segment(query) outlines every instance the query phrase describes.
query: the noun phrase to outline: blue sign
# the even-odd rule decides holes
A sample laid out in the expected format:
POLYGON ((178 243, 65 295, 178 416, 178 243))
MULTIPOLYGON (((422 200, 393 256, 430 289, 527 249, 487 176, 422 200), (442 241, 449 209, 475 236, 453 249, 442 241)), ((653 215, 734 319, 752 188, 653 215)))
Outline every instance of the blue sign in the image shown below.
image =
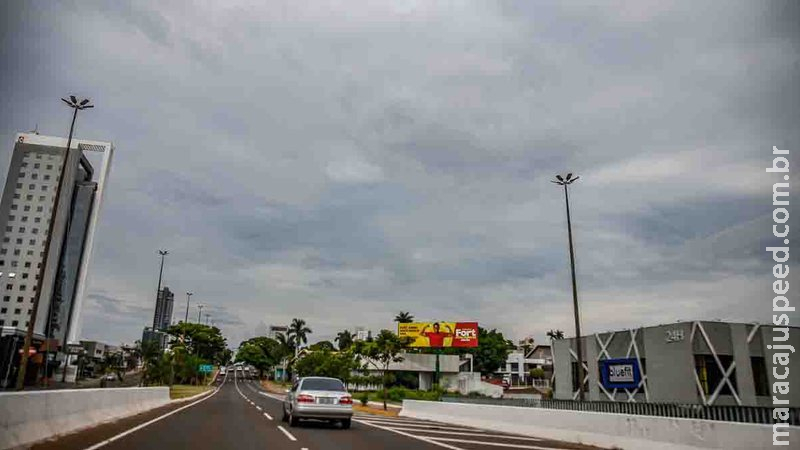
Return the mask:
POLYGON ((210 373, 213 371, 213 367, 212 365, 202 364, 204 365, 199 365, 199 372, 204 373, 210 373))
POLYGON ((641 374, 638 362, 635 358, 622 358, 620 359, 608 359, 600 361, 601 366, 600 368, 603 386, 607 389, 633 389, 638 388, 641 381, 641 374))

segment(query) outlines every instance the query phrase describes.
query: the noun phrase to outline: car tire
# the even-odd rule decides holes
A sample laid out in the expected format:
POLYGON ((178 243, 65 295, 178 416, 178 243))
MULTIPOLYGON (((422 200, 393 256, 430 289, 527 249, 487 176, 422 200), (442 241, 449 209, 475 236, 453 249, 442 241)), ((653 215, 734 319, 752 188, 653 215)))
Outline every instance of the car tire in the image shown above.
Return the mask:
POLYGON ((349 419, 342 419, 340 423, 341 423, 341 428, 344 429, 349 429, 351 426, 351 419, 347 418, 349 419))
POLYGON ((289 417, 285 407, 282 407, 282 422, 287 422, 289 417))
POLYGON ((291 412, 288 417, 289 426, 291 427, 295 427, 298 426, 299 422, 299 418, 295 417, 291 412))

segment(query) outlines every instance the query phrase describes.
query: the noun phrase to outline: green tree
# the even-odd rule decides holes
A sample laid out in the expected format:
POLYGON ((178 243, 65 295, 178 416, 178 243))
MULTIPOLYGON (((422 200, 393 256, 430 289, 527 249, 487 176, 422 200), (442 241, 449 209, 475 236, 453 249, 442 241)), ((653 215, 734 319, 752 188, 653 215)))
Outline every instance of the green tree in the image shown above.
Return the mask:
POLYGON ((414 319, 414 316, 409 313, 411 312, 404 312, 402 311, 396 315, 394 319, 395 322, 400 323, 412 323, 414 319))
POLYGON ((312 351, 306 354, 296 362, 294 368, 297 375, 302 377, 311 376, 321 376, 337 378, 346 383, 350 381, 352 372, 360 367, 352 352, 333 352, 327 348, 322 350, 312 351))
POLYGON ((288 335, 289 341, 293 343, 296 357, 297 356, 300 346, 308 342, 307 338, 309 334, 312 334, 312 330, 306 326, 305 320, 297 318, 294 318, 288 329, 288 335))
POLYGON ((182 343, 187 346, 187 351, 198 356, 206 361, 221 364, 224 357, 227 346, 226 341, 221 332, 217 327, 202 324, 182 322, 178 324, 170 326, 167 331, 172 337, 171 346, 182 343))
POLYGON ((264 371, 268 370, 274 363, 270 360, 261 347, 254 343, 244 342, 238 349, 236 356, 236 361, 241 361, 256 368, 259 372, 260 377, 263 377, 264 371))
POLYGON ((322 350, 333 351, 336 349, 334 345, 329 341, 325 340, 323 340, 309 346, 309 349, 313 351, 320 351, 322 350))
POLYGON ((337 333, 335 340, 339 350, 346 350, 351 347, 354 341, 354 337, 349 330, 344 330, 337 333))
POLYGON ((474 363, 474 370, 486 375, 496 372, 498 368, 505 364, 508 355, 514 346, 511 341, 504 338, 503 334, 495 329, 489 331, 479 326, 478 346, 474 348, 446 348, 441 351, 445 354, 462 354, 469 353, 473 355, 474 363))
POLYGON ((545 377, 545 373, 543 369, 541 368, 532 368, 534 369, 530 369, 529 373, 531 378, 536 379, 542 379, 545 377))
POLYGON ((382 372, 382 392, 384 410, 387 410, 386 399, 387 397, 386 393, 388 381, 388 371, 389 365, 393 362, 400 362, 404 359, 400 354, 408 343, 389 330, 381 330, 380 334, 371 341, 360 341, 356 343, 356 352, 367 359, 365 366, 371 365, 382 372))

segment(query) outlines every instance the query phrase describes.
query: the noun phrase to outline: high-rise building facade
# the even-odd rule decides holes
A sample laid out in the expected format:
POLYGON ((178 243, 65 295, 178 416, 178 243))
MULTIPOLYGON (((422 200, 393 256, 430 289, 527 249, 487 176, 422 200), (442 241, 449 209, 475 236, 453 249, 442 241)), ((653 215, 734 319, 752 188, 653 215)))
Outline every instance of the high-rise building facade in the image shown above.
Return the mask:
POLYGON ((174 300, 174 293, 170 291, 168 287, 164 287, 158 293, 152 328, 155 330, 166 330, 171 324, 174 300))
POLYGON ((66 151, 67 139, 22 132, 16 138, 0 206, 0 331, 0 353, 16 352, 21 344, 18 338, 24 334, 33 311, 37 285, 41 277, 41 292, 34 331, 34 341, 41 341, 48 335, 63 350, 68 342, 78 343, 80 316, 86 285, 89 260, 113 148, 111 143, 73 139, 70 151, 66 151), (87 157, 91 153, 101 153, 102 161, 99 168, 94 168, 87 157), (45 242, 49 234, 51 239, 45 267, 45 242), (59 181, 62 188, 58 206, 54 204, 59 181), (59 179, 65 158, 64 180, 59 179), (13 343, 6 339, 14 336, 13 343))

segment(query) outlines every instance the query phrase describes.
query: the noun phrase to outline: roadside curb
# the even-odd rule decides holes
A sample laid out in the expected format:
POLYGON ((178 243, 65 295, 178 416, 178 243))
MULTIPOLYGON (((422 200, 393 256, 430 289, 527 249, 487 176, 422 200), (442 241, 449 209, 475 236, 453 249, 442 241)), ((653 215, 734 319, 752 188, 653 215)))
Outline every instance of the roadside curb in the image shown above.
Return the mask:
POLYGON ((203 396, 208 395, 211 393, 215 392, 218 388, 214 388, 189 397, 187 397, 176 399, 171 399, 169 404, 173 404, 188 401, 199 398, 203 396))

